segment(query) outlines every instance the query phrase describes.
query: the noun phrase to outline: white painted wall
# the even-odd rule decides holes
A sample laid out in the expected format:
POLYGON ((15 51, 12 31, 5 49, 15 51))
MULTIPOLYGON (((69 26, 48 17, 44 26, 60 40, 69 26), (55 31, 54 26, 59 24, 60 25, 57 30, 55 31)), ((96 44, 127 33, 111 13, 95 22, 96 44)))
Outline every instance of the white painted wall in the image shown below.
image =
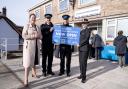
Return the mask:
MULTIPOLYGON (((7 38, 7 42, 8 46, 7 45, 7 50, 10 51, 18 50, 19 48, 19 46, 17 45, 8 45, 11 44, 19 44, 19 34, 14 30, 13 29, 4 19, 0 19, 0 39, 3 38, 7 38)), ((4 49, 2 46, 1 49, 4 49)), ((0 42, 1 44, 1 40, 0 42)))
POLYGON ((105 19, 103 20, 102 21, 102 38, 105 43, 106 41, 106 36, 107 24, 107 20, 105 19))

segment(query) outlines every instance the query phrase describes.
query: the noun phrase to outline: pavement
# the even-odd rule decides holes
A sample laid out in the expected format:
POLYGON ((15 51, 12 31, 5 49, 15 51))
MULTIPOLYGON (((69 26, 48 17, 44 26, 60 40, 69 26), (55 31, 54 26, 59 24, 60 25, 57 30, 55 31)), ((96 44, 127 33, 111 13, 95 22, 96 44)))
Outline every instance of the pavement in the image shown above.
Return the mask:
POLYGON ((87 79, 86 83, 81 83, 81 80, 77 79, 77 76, 79 76, 79 65, 78 54, 74 54, 72 57, 71 68, 71 76, 69 77, 66 76, 66 74, 62 76, 58 76, 60 65, 59 67, 60 59, 56 58, 54 58, 53 62, 53 66, 52 68, 56 75, 52 76, 43 77, 42 74, 41 70, 41 66, 37 66, 37 73, 40 78, 39 79, 31 77, 31 73, 30 71, 29 78, 29 86, 28 88, 24 88, 23 85, 24 73, 24 69, 22 65, 22 58, 10 59, 6 60, 2 59, 0 61, 0 89, 128 89, 128 67, 121 68, 119 67, 117 62, 110 61, 106 60, 96 60, 90 59, 88 60, 87 75, 87 79))

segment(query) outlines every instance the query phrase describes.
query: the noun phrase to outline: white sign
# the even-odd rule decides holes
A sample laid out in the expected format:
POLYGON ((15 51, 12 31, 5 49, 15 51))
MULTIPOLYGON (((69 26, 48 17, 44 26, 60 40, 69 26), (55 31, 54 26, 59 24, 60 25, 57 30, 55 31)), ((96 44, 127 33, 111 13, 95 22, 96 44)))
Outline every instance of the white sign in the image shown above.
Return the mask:
POLYGON ((98 5, 98 6, 89 7, 84 9, 82 9, 78 11, 75 12, 75 18, 80 18, 81 17, 88 16, 97 15, 101 13, 101 6, 98 5))

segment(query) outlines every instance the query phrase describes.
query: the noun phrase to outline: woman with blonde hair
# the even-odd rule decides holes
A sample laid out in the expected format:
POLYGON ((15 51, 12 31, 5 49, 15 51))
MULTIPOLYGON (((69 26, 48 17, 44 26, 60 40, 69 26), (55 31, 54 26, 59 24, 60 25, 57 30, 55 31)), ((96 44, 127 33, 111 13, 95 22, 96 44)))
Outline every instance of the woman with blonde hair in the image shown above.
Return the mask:
POLYGON ((30 14, 29 19, 29 23, 25 26, 24 27, 22 34, 23 40, 24 38, 23 51, 23 65, 25 69, 24 86, 27 87, 28 85, 28 77, 30 69, 31 67, 32 69, 32 75, 33 77, 37 77, 36 72, 35 65, 39 64, 40 54, 40 45, 41 47, 40 41, 42 38, 41 31, 35 23, 36 21, 36 15, 34 14, 30 14))

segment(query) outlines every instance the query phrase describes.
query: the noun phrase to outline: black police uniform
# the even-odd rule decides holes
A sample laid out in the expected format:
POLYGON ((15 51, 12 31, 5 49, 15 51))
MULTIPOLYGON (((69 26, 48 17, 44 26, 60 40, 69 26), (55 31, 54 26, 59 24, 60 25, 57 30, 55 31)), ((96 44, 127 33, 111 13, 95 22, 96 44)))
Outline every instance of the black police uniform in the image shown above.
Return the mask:
MULTIPOLYGON (((70 76, 70 70, 71 58, 72 48, 71 50, 71 45, 64 44, 60 44, 60 73, 59 74, 60 76, 64 74, 65 70, 65 56, 67 60, 66 61, 66 68, 67 76, 70 76)), ((64 15, 61 17, 65 20, 66 20, 71 16, 67 15, 64 15)), ((62 26, 68 27, 72 27, 68 24, 63 24, 62 26)))
MULTIPOLYGON (((53 26, 52 21, 49 25, 46 23, 41 25, 41 31, 43 36, 42 41, 42 65, 43 71, 42 71, 45 75, 46 77, 46 71, 47 73, 48 74, 54 73, 52 71, 53 54, 53 52, 54 44, 52 43, 52 39, 53 31, 51 33, 50 30, 53 26), (46 66, 47 62, 46 64, 47 58, 48 56, 48 66, 47 64, 46 66), (47 68, 45 67, 47 66, 47 68)), ((49 17, 50 16, 52 15, 46 14, 45 17, 47 18, 48 15, 48 19, 49 17)))
POLYGON ((82 81, 80 81, 84 83, 86 79, 86 75, 87 61, 89 53, 89 44, 90 32, 89 28, 85 28, 87 29, 83 29, 80 33, 80 37, 79 50, 79 55, 80 69, 80 74, 79 78, 82 78, 82 81))

